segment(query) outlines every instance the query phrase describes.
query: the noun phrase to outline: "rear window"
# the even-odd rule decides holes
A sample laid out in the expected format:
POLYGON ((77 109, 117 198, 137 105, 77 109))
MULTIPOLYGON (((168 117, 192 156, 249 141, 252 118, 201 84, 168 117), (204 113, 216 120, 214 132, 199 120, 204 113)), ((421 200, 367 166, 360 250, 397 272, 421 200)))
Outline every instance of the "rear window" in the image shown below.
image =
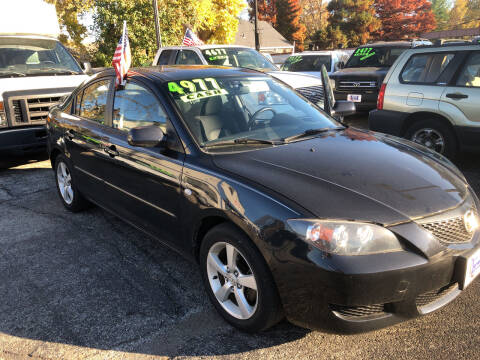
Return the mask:
POLYGON ((300 55, 290 56, 286 61, 281 70, 296 72, 309 71, 321 71, 321 66, 324 65, 330 72, 332 56, 330 55, 307 55, 304 56, 300 55))
POLYGON ((420 54, 414 55, 409 59, 400 76, 402 83, 411 83, 432 84, 436 83, 448 65, 455 55, 454 53, 436 53, 434 54, 420 54))

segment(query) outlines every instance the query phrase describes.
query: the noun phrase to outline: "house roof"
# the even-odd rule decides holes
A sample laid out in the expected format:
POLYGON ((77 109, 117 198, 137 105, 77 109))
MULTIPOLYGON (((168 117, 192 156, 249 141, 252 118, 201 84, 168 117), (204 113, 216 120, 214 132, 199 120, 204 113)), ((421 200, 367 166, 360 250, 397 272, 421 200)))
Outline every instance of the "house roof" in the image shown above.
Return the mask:
MULTIPOLYGON (((285 48, 292 49, 293 45, 287 40, 277 31, 273 27, 272 25, 265 21, 258 21, 259 38, 261 50, 262 49, 285 48)), ((238 31, 236 35, 234 44, 236 45, 247 46, 253 48, 255 47, 255 43, 254 24, 246 20, 239 20, 238 31)))

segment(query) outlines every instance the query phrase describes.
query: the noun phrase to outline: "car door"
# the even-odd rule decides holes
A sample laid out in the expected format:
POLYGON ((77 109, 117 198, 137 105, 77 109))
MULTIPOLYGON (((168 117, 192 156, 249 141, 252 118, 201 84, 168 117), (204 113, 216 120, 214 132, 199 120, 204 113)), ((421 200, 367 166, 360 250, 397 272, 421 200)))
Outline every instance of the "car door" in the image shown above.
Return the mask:
POLYGON ((72 162, 74 175, 78 179, 77 183, 81 191, 85 194, 90 195, 95 201, 102 202, 102 194, 104 190, 103 178, 109 161, 108 149, 105 145, 109 142, 108 134, 105 130, 109 130, 109 115, 107 111, 113 78, 109 77, 107 78, 102 78, 90 84, 77 94, 75 101, 75 109, 71 118, 66 125, 65 138, 64 136, 67 154, 72 162))
POLYGON ((118 215, 149 233, 175 246, 180 245, 175 242, 179 229, 180 207, 180 183, 182 172, 184 156, 184 151, 173 127, 159 99, 150 88, 143 84, 134 80, 128 80, 124 87, 115 90, 113 101, 112 126, 109 132, 111 147, 116 153, 111 155, 111 160, 114 165, 105 177, 105 181, 108 188, 109 207, 118 215), (160 126, 167 136, 168 148, 164 146, 151 148, 130 146, 127 140, 128 130, 137 127, 150 125, 160 126))
MULTIPOLYGON (((458 122, 457 125, 472 126, 480 126, 480 114, 479 110, 480 98, 480 51, 474 51, 469 54, 458 75, 443 92, 441 99, 441 106, 446 107, 451 106, 455 107, 458 114, 457 118, 458 122)), ((447 113, 452 113, 447 107, 447 113)))

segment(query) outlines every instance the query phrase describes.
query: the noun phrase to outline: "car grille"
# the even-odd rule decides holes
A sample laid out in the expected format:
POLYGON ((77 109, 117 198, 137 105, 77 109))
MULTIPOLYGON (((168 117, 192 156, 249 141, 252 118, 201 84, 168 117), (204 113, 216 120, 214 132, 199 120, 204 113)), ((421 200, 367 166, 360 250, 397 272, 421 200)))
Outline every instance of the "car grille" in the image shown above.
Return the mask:
POLYGON ((431 304, 437 301, 451 292, 457 289, 457 283, 453 283, 453 284, 448 285, 439 289, 434 290, 418 295, 416 299, 416 303, 417 307, 423 307, 427 305, 431 304))
POLYGON ((385 308, 384 304, 378 304, 358 306, 347 306, 332 304, 330 304, 330 309, 341 315, 345 317, 359 317, 375 315, 379 315, 385 313, 385 308))
POLYGON ((365 80, 359 81, 361 80, 357 81, 351 80, 353 81, 339 81, 337 84, 337 89, 340 90, 373 90, 377 88, 377 82, 375 81, 363 81, 365 80))
POLYGON ((50 107, 56 105, 60 102, 61 98, 60 96, 37 96, 33 97, 17 98, 10 100, 11 116, 13 125, 40 124, 45 123, 50 107))
POLYGON ((474 233, 470 233, 466 230, 464 222, 463 216, 459 216, 457 217, 448 219, 434 222, 426 223, 421 224, 422 227, 428 231, 438 240, 445 243, 466 243, 471 241, 473 237, 474 233))
POLYGON ((310 87, 305 87, 297 88, 296 91, 298 92, 310 101, 316 104, 319 102, 323 102, 324 98, 323 86, 312 86, 310 87))

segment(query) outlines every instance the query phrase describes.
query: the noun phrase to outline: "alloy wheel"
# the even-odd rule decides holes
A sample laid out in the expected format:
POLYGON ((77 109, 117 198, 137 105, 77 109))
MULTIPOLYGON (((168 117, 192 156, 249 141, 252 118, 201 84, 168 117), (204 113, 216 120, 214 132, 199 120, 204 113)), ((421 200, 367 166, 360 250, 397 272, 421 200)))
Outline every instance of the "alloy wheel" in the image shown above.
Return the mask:
POLYGON ((418 130, 413 134, 411 139, 412 141, 425 146, 439 153, 443 153, 445 149, 445 140, 442 134, 438 131, 434 129, 430 128, 424 128, 418 130))
POLYGON ((207 262, 207 271, 210 287, 218 302, 226 312, 237 319, 246 320, 252 317, 257 308, 258 300, 257 282, 252 269, 245 258, 237 248, 231 244, 224 242, 218 242, 212 245, 208 253, 207 262))
POLYGON ((68 168, 62 160, 57 167, 57 180, 60 193, 62 197, 66 204, 71 205, 73 201, 74 197, 71 181, 71 174, 68 168))

